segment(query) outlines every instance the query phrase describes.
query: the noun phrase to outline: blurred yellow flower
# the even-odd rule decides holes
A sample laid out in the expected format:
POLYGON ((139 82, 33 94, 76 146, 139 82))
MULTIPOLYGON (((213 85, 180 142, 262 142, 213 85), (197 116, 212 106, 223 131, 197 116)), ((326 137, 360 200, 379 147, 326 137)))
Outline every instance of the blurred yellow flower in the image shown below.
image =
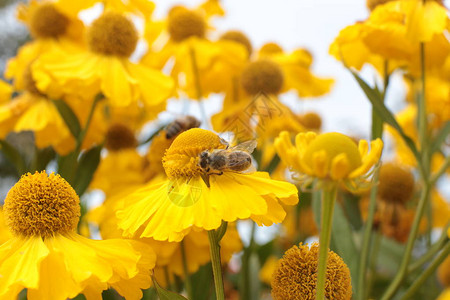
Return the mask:
POLYGON ((76 53, 69 54, 62 50, 51 52, 41 56, 33 65, 32 70, 38 89, 45 92, 50 91, 56 82, 65 93, 79 95, 84 98, 91 99, 99 92, 104 94, 111 106, 125 107, 138 102, 149 108, 162 109, 161 105, 173 94, 174 84, 172 79, 158 71, 130 61, 129 57, 135 50, 138 40, 138 33, 134 25, 129 18, 122 14, 114 12, 106 12, 93 22, 88 31, 87 36, 89 51, 80 51, 76 53))
POLYGON ((150 247, 136 241, 115 239, 106 241, 96 241, 87 239, 75 233, 80 213, 79 198, 69 184, 58 175, 53 174, 47 175, 44 170, 42 173, 26 174, 10 190, 5 200, 4 211, 7 224, 14 236, 0 247, 0 269, 3 279, 0 283, 0 297, 6 299, 16 298, 20 291, 26 288, 28 299, 63 299, 72 298, 81 293, 89 299, 99 299, 103 290, 112 287, 120 294, 129 299, 141 299, 142 293, 141 288, 148 288, 150 284, 150 270, 155 266, 155 255, 150 247))
POLYGON ((3 211, 3 207, 0 207, 0 245, 2 244, 11 238, 12 236, 6 225, 6 224, 3 211))
POLYGON ((324 181, 342 182, 349 190, 354 190, 367 184, 368 173, 379 161, 383 147, 383 143, 380 138, 371 142, 371 150, 369 153, 369 144, 366 140, 361 140, 358 145, 350 138, 342 134, 333 132, 318 135, 314 132, 298 133, 295 139, 295 145, 292 144, 290 136, 288 132, 282 132, 279 137, 275 140, 275 146, 279 155, 283 162, 299 175, 298 179, 307 183, 316 178, 324 181))
POLYGON ((284 82, 282 92, 293 90, 297 92, 298 96, 303 98, 308 97, 316 97, 321 96, 329 92, 333 86, 334 80, 330 78, 321 78, 313 74, 311 67, 313 60, 312 54, 306 49, 299 48, 290 53, 286 53, 282 51, 276 52, 259 52, 259 56, 271 59, 281 67, 284 75, 284 82))
POLYGON ((146 186, 124 198, 127 205, 117 213, 119 220, 119 227, 124 230, 124 236, 151 237, 157 240, 179 241, 194 228, 202 228, 206 230, 218 229, 222 221, 230 222, 240 219, 251 218, 259 224, 269 225, 280 222, 284 219, 285 213, 280 201, 288 205, 296 204, 298 200, 297 189, 294 185, 286 182, 271 180, 267 173, 261 172, 246 174, 225 169, 217 172, 207 171, 200 166, 200 154, 227 148, 219 136, 210 131, 194 128, 180 134, 175 140, 167 151, 163 159, 163 163, 168 179, 164 182, 146 186))

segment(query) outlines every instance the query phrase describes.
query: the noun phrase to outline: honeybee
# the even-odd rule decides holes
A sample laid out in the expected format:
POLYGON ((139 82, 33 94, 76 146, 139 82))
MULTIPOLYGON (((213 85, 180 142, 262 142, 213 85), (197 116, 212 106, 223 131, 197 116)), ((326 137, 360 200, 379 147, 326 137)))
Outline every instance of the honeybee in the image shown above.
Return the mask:
POLYGON ((226 149, 216 149, 212 151, 207 150, 200 153, 199 158, 200 158, 199 165, 207 175, 215 174, 220 175, 225 171, 243 172, 249 170, 252 166, 252 158, 250 154, 256 148, 257 142, 254 140, 250 140, 226 149))
POLYGON ((192 128, 196 128, 200 126, 200 121, 196 118, 192 116, 186 115, 188 116, 182 116, 176 119, 172 122, 166 126, 166 139, 170 139, 182 132, 192 128))

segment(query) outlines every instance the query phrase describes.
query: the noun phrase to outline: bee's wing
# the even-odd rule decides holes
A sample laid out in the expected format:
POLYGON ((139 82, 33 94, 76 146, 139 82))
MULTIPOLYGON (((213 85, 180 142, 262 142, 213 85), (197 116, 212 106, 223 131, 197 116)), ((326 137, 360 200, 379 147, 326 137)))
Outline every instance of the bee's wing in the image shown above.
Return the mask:
POLYGON ((256 147, 257 145, 257 141, 255 140, 248 140, 233 147, 229 149, 231 150, 244 151, 250 153, 252 153, 256 147))
POLYGON ((169 199, 176 205, 182 207, 188 207, 195 204, 201 197, 202 189, 201 185, 199 181, 186 181, 186 179, 174 179, 170 180, 167 191, 169 199))

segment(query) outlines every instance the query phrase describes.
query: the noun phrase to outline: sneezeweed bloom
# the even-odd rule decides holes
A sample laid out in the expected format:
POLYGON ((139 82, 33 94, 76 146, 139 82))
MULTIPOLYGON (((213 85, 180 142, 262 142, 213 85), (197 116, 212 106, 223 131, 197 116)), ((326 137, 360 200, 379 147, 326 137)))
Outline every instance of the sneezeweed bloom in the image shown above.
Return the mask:
POLYGON ((11 238, 11 234, 8 229, 4 218, 3 208, 1 206, 0 209, 0 245, 2 244, 11 238))
POLYGON ((296 91, 299 97, 316 97, 321 96, 329 92, 333 86, 334 80, 330 78, 322 78, 317 76, 310 70, 313 62, 313 55, 306 49, 299 48, 290 53, 286 53, 280 48, 277 52, 277 49, 273 47, 264 48, 264 45, 259 51, 258 56, 262 59, 270 59, 280 66, 284 75, 284 79, 282 92, 286 92, 290 90, 296 91))
POLYGON ((24 73, 24 91, 10 101, 0 105, 0 123, 2 128, 0 138, 5 138, 8 133, 12 131, 16 132, 27 131, 31 130, 34 134, 35 139, 35 143, 38 148, 43 148, 51 146, 60 154, 68 154, 68 140, 72 138, 70 131, 59 113, 55 105, 48 99, 37 89, 28 68, 28 72, 24 73))
POLYGON ((149 271, 155 265, 155 256, 151 248, 136 241, 124 240, 92 241, 75 233, 80 213, 79 198, 69 184, 58 175, 52 174, 48 175, 44 172, 24 175, 10 190, 5 200, 4 211, 7 225, 14 236, 0 247, 0 274, 3 279, 0 283, 0 297, 7 299, 14 299, 22 289, 26 288, 28 299, 68 299, 82 293, 89 299, 97 299, 105 289, 112 287, 128 299, 140 299, 142 295, 141 288, 148 288, 150 283, 149 271))
MULTIPOLYGON (((271 283, 272 289, 272 295, 275 300, 311 300, 316 299, 316 290, 317 274, 319 251, 319 246, 316 242, 311 245, 304 245, 294 246, 285 253, 282 259, 279 260, 278 265, 273 275, 271 283)), ((327 263, 325 299, 348 300, 352 298, 352 290, 350 272, 342 258, 332 251, 329 252, 327 263)))
POLYGON ((205 5, 192 9, 180 5, 172 7, 169 12, 166 20, 161 22, 147 23, 146 38, 150 45, 154 44, 156 37, 164 35, 167 41, 159 50, 157 45, 153 45, 150 50, 142 59, 142 64, 162 68, 172 58, 174 62, 171 74, 177 84, 178 90, 192 99, 200 100, 200 98, 207 97, 211 93, 218 93, 223 87, 222 82, 228 83, 233 76, 239 71, 248 59, 248 54, 246 48, 240 44, 224 40, 212 41, 208 40, 207 34, 210 27, 209 20, 219 10, 205 10, 205 5))
POLYGON ((285 213, 279 202, 289 205, 297 203, 298 199, 296 187, 290 183, 273 180, 265 172, 257 172, 250 174, 245 174, 224 169, 223 172, 213 172, 208 174, 199 166, 201 152, 219 149, 225 149, 226 145, 221 138, 214 133, 207 130, 194 128, 180 134, 175 140, 167 151, 163 159, 163 164, 168 180, 153 185, 149 185, 124 198, 127 205, 116 214, 120 220, 118 224, 124 231, 124 236, 152 237, 157 240, 179 241, 194 228, 200 228, 210 230, 218 228, 222 221, 230 222, 240 219, 252 219, 259 224, 269 225, 280 222, 284 219, 285 213))
POLYGON ((18 19, 25 23, 29 29, 33 39, 20 48, 16 57, 9 60, 7 66, 5 73, 5 78, 14 80, 14 86, 17 90, 21 90, 25 89, 24 73, 29 72, 29 66, 42 54, 57 48, 62 48, 68 53, 73 53, 83 47, 82 39, 84 32, 84 24, 76 17, 79 11, 69 11, 59 1, 33 1, 28 4, 20 4, 18 7, 18 19))
POLYGON ((369 143, 361 139, 358 146, 350 137, 335 132, 320 134, 314 132, 300 133, 295 137, 295 145, 292 144, 290 136, 287 132, 282 132, 275 141, 275 147, 282 161, 291 168, 295 175, 294 177, 302 182, 306 186, 316 179, 323 185, 330 183, 343 183, 345 187, 352 191, 367 187, 368 182, 367 179, 371 172, 369 172, 378 162, 380 158, 383 146, 383 142, 379 139, 374 140, 370 144, 371 149, 369 153, 369 143))
POLYGON ((90 187, 92 189, 99 189, 103 191, 107 197, 118 193, 131 186, 136 186, 145 182, 142 174, 144 167, 144 158, 137 152, 137 141, 133 131, 125 125, 120 123, 115 123, 110 126, 107 131, 104 145, 108 152, 101 160, 92 180, 90 187))
POLYGON ((163 109, 161 105, 173 94, 174 88, 173 80, 159 71, 139 64, 132 63, 129 58, 134 51, 138 41, 138 32, 132 22, 126 15, 111 11, 107 11, 92 23, 87 32, 88 50, 69 55, 62 50, 52 52, 42 56, 33 64, 33 75, 40 90, 47 91, 53 87, 55 82, 59 85, 64 93, 79 95, 87 99, 93 99, 96 94, 100 92, 108 99, 108 103, 114 107, 127 107, 132 104, 139 103, 145 107, 163 109))

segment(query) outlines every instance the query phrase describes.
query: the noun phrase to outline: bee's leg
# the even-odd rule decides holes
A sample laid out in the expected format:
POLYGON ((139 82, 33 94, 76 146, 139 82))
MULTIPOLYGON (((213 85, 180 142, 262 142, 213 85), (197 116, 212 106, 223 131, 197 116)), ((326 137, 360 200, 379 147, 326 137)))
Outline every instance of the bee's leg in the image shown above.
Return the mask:
POLYGON ((216 175, 223 175, 223 173, 225 172, 221 171, 216 175))

